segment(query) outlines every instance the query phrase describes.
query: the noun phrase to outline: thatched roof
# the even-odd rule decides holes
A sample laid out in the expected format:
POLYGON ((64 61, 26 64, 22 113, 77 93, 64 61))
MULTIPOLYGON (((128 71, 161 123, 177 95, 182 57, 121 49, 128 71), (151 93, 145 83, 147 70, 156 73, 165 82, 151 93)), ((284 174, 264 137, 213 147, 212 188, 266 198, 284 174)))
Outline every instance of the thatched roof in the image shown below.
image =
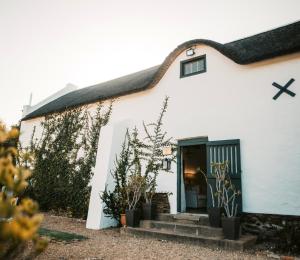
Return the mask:
POLYGON ((109 99, 124 95, 142 91, 155 86, 159 81, 172 63, 181 52, 193 46, 201 44, 207 45, 215 49, 238 64, 248 64, 300 51, 300 22, 296 22, 291 24, 255 35, 225 44, 221 44, 210 40, 198 39, 188 41, 178 46, 174 51, 170 53, 162 64, 157 66, 122 77, 109 81, 74 91, 60 97, 48 103, 29 114, 21 120, 25 120, 45 115, 50 113, 63 111, 69 108, 92 103, 97 101, 109 99))

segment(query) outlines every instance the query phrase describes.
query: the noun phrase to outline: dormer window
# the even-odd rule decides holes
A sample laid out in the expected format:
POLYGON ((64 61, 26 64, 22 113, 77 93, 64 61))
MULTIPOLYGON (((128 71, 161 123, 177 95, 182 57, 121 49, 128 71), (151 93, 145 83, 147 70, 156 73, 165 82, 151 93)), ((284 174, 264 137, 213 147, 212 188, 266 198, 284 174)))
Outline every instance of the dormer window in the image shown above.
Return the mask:
POLYGON ((206 55, 202 55, 202 56, 195 57, 191 59, 187 60, 181 61, 180 68, 180 77, 186 77, 194 75, 201 73, 206 72, 206 55))

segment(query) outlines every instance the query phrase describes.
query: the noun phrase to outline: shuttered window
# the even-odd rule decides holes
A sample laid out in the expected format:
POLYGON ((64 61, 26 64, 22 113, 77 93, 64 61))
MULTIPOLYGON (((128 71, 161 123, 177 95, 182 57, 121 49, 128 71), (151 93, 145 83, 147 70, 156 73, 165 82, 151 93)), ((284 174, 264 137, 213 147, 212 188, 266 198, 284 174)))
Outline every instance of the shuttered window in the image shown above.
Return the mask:
POLYGON ((204 54, 203 56, 197 57, 187 60, 181 62, 180 75, 180 77, 185 77, 190 76, 201 73, 206 72, 206 57, 204 54))

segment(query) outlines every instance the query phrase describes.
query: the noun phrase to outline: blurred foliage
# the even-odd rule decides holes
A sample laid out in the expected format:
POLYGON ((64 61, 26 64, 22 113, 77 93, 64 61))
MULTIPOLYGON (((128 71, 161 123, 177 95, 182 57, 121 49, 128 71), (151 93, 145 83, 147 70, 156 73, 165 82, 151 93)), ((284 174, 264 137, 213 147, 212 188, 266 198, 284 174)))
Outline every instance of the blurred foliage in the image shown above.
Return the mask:
POLYGON ((46 211, 53 210, 56 212, 64 212, 68 215, 74 217, 86 218, 87 214, 91 189, 90 183, 96 161, 99 137, 102 127, 108 123, 112 110, 112 101, 106 109, 100 101, 97 105, 96 110, 92 112, 85 106, 69 109, 61 113, 56 113, 47 115, 41 124, 42 128, 42 134, 37 138, 34 130, 32 136, 30 146, 20 150, 23 152, 20 161, 21 165, 31 168, 33 173, 29 181, 29 185, 25 193, 38 201, 41 209, 46 211), (31 158, 30 154, 34 155, 31 158))
POLYGON ((28 184, 26 180, 31 175, 30 170, 22 167, 15 166, 15 161, 18 157, 18 153, 15 145, 19 135, 18 129, 14 128, 7 130, 4 124, 0 120, 0 259, 33 258, 43 251, 47 245, 47 240, 40 238, 37 233, 41 222, 43 218, 42 214, 38 214, 38 204, 32 200, 28 198, 19 199, 18 195, 23 192, 28 184), (27 247, 31 241, 33 244, 33 248, 31 250, 27 247))

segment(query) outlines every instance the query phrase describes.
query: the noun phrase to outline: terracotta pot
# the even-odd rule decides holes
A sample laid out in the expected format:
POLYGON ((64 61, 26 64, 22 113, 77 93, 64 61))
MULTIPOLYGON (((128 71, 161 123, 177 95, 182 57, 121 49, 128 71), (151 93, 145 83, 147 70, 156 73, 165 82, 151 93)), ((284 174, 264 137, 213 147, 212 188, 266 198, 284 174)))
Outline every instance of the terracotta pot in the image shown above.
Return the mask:
POLYGON ((143 219, 146 220, 151 220, 155 219, 156 215, 156 205, 152 203, 143 203, 142 207, 143 211, 143 219))
POLYGON ((208 208, 208 210, 210 226, 215 227, 221 227, 222 225, 222 220, 221 216, 223 208, 218 207, 214 207, 212 208, 208 208))
POLYGON ((238 217, 225 217, 227 218, 222 218, 222 223, 224 235, 224 239, 235 240, 239 239, 240 235, 240 218, 238 217))
POLYGON ((132 227, 137 227, 139 226, 140 216, 140 211, 139 209, 136 209, 132 210, 126 210, 126 222, 127 226, 132 227))
POLYGON ((120 217, 120 221, 122 226, 126 226, 126 214, 121 214, 120 217))

